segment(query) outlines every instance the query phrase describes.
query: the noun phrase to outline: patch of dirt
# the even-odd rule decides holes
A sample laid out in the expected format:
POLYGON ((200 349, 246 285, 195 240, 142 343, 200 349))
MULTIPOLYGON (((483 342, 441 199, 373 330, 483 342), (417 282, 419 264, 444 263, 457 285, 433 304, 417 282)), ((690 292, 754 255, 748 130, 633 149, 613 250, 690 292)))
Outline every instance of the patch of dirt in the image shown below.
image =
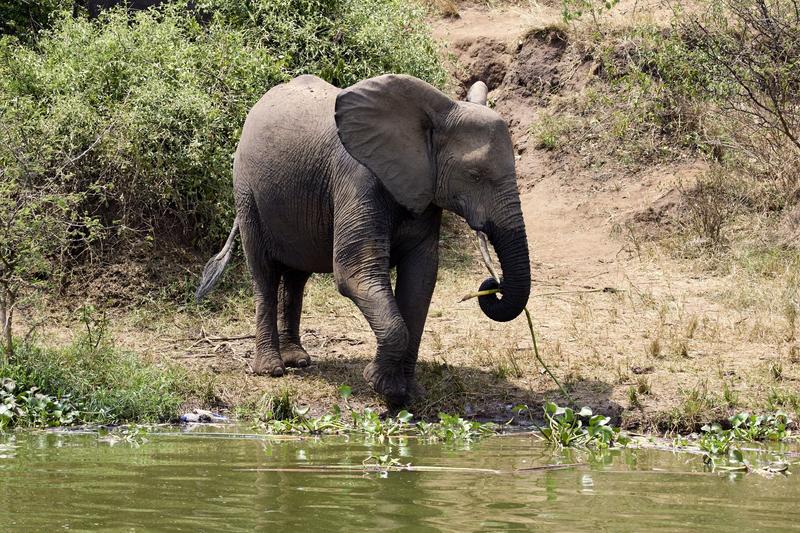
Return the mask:
POLYGON ((563 61, 567 46, 567 39, 565 34, 559 30, 549 29, 533 30, 523 37, 518 47, 512 64, 502 84, 505 91, 512 91, 522 98, 531 98, 546 92, 550 93, 557 92, 568 74, 569 66, 563 61))
POLYGON ((477 81, 482 81, 486 84, 490 91, 498 88, 505 78, 512 57, 508 52, 506 43, 486 37, 462 39, 454 43, 453 48, 459 52, 458 56, 459 66, 463 71, 461 75, 462 81, 458 89, 460 99, 466 96, 467 89, 477 81))
MULTIPOLYGON (((523 210, 534 263, 534 291, 530 305, 540 329, 545 356, 573 386, 573 396, 600 410, 604 405, 630 425, 663 427, 678 423, 692 424, 687 397, 701 398, 711 414, 713 404, 721 417, 734 408, 730 405, 719 407, 722 388, 740 391, 739 402, 752 405, 765 399, 763 392, 769 385, 762 368, 773 354, 792 352, 778 326, 762 336, 763 319, 723 302, 719 295, 731 294, 730 280, 708 274, 698 275, 691 263, 684 264, 647 245, 647 234, 667 231, 681 205, 680 184, 690 184, 709 169, 705 162, 688 159, 654 165, 631 172, 613 161, 600 167, 586 162, 593 159, 540 149, 531 142, 530 127, 545 110, 550 95, 573 94, 583 91, 599 73, 594 61, 571 50, 551 11, 527 24, 513 24, 513 7, 489 11, 480 6, 462 6, 457 40, 449 47, 461 68, 453 68, 461 95, 482 75, 492 75, 489 100, 507 121, 515 144, 523 210), (579 292, 604 287, 622 289, 615 295, 579 292), (760 332, 756 337, 742 332, 743 322, 760 332)), ((662 6, 621 2, 609 16, 621 27, 636 17, 649 17, 650 23, 665 24, 669 19, 662 6)), ((546 394, 548 384, 538 381, 530 395, 546 394)), ((448 35, 442 28, 454 28, 454 22, 438 21, 437 35, 448 35)), ((517 327, 507 334, 526 344, 524 331, 517 327)), ((784 224, 789 234, 798 226, 790 214, 784 224)))

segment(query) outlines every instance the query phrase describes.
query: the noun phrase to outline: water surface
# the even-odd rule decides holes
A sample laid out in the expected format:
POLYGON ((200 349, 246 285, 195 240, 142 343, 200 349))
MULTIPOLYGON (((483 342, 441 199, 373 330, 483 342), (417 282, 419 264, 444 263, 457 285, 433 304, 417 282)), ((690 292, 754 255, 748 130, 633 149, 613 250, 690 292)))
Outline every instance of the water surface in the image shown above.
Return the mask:
POLYGON ((800 476, 708 473, 697 455, 650 450, 627 450, 598 454, 583 452, 554 452, 530 436, 491 437, 469 445, 425 444, 413 439, 391 445, 369 442, 360 437, 333 437, 286 440, 225 435, 231 428, 197 428, 192 433, 152 433, 141 447, 122 442, 112 445, 93 434, 39 432, 0 436, 0 530, 16 531, 70 529, 225 531, 284 528, 288 531, 381 530, 418 531, 531 530, 561 531, 592 530, 634 531, 651 530, 789 530, 800 525, 800 476), (494 469, 502 473, 463 471, 408 472, 319 471, 314 468, 341 465, 359 467, 366 458, 383 454, 412 465, 494 469), (588 463, 560 470, 513 472, 519 469, 561 463, 588 463))

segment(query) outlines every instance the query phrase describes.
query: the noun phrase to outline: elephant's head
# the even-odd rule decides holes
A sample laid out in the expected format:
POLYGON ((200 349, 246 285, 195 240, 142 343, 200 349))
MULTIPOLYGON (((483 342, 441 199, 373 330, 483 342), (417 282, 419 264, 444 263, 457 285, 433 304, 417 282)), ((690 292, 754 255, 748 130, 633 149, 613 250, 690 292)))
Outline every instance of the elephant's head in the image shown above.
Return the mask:
MULTIPOLYGON (((385 75, 363 81, 341 92, 337 98, 335 115, 339 136, 346 150, 380 180, 395 200, 414 213, 420 214, 433 204, 459 214, 474 230, 484 232, 494 247, 502 267, 502 296, 482 296, 479 301, 482 310, 490 319, 509 322, 521 313, 529 297, 531 280, 527 241, 516 180, 513 146, 506 123, 497 113, 485 106, 486 91, 480 86, 471 89, 468 102, 456 102, 429 84, 410 76, 385 75)), ((481 288, 487 288, 491 285, 487 280, 481 288)))

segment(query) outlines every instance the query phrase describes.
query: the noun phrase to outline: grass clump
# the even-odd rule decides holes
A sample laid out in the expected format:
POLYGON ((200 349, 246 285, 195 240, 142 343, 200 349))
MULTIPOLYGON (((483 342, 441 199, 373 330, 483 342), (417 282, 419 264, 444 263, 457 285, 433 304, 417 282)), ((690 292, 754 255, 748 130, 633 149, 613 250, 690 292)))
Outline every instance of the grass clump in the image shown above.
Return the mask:
POLYGON ((62 402, 70 401, 80 414, 67 422, 112 423, 127 421, 163 421, 176 418, 180 405, 185 401, 184 373, 174 368, 163 368, 142 362, 135 354, 123 351, 109 345, 92 346, 83 338, 68 346, 54 349, 31 345, 23 345, 15 355, 15 363, 0 367, 0 375, 16 383, 18 389, 29 391, 38 391, 62 402))
POLYGON ((569 115, 562 115, 546 114, 529 127, 529 134, 533 136, 536 141, 536 147, 549 150, 554 150, 561 147, 571 132, 575 127, 574 120, 570 120, 569 115))
POLYGON ((30 342, 19 346, 12 361, 0 366, 0 377, 3 381, 2 403, 7 407, 0 410, 10 415, 0 425, 41 427, 79 423, 104 423, 169 421, 177 418, 180 406, 189 399, 209 401, 210 382, 203 377, 191 377, 185 370, 169 365, 154 364, 142 360, 135 354, 118 348, 107 339, 101 325, 100 330, 89 327, 68 346, 57 348, 43 347, 30 342))

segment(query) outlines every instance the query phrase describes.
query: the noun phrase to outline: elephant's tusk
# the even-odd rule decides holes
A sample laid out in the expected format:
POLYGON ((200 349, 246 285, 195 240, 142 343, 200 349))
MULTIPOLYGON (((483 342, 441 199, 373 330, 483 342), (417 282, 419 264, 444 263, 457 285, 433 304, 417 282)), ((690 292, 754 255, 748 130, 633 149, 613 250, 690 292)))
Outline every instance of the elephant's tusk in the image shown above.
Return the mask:
POLYGON ((498 289, 487 289, 489 290, 478 291, 469 293, 465 295, 461 298, 460 302, 466 301, 470 299, 482 296, 486 296, 499 293, 501 291, 498 289))
MULTIPOLYGON (((485 233, 481 231, 475 231, 478 239, 478 247, 482 256, 485 265, 490 274, 499 285, 500 283, 500 278, 497 273, 492 264, 491 256, 488 247, 488 239, 485 233)), ((494 292, 484 291, 480 291, 489 294, 493 294, 500 291, 494 289, 494 292)), ((484 294, 475 293, 475 296, 480 296, 484 294)))

